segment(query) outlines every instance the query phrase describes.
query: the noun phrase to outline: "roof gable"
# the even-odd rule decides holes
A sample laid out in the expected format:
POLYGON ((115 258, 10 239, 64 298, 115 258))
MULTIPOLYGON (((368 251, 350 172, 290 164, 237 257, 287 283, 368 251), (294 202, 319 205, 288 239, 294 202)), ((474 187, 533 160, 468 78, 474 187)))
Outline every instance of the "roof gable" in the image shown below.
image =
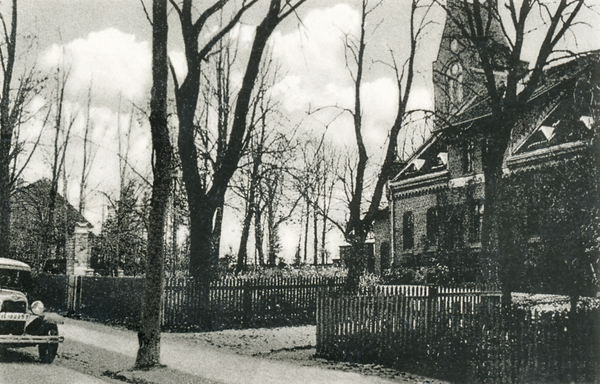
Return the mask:
POLYGON ((409 160, 406 165, 392 181, 397 181, 436 172, 444 171, 448 169, 448 153, 446 137, 439 132, 430 137, 430 138, 409 160))
MULTIPOLYGON (((49 179, 41 179, 16 191, 13 197, 17 206, 28 206, 35 205, 45 209, 49 206, 51 183, 49 179)), ((66 213, 66 221, 72 228, 76 223, 91 228, 92 224, 74 207, 64 198, 61 194, 57 193, 56 198, 56 209, 55 213, 57 221, 63 221, 66 213)))

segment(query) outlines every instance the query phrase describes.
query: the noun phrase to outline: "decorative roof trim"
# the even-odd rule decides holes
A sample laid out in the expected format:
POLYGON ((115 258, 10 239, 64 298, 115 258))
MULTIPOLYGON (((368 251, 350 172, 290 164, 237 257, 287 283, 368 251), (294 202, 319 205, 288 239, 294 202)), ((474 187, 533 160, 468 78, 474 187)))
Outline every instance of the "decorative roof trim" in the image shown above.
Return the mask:
POLYGON ((535 150, 531 152, 510 156, 506 161, 506 166, 508 172, 514 171, 521 167, 535 166, 538 163, 546 162, 548 160, 555 157, 580 151, 588 147, 588 141, 571 142, 553 146, 548 148, 543 148, 535 150))
POLYGON ((396 182, 390 182, 389 187, 392 193, 394 199, 414 196, 431 193, 432 192, 448 188, 449 172, 445 169, 444 171, 418 176, 413 178, 396 182))
POLYGON ((468 176, 451 179, 449 182, 449 187, 452 188, 457 188, 464 187, 471 182, 472 182, 476 184, 481 184, 485 182, 485 177, 483 173, 479 173, 481 174, 476 174, 468 176))
POLYGON ((527 134, 525 136, 512 152, 515 153, 519 151, 525 144, 541 127, 544 121, 548 119, 552 113, 554 113, 561 103, 561 100, 558 100, 554 106, 546 113, 542 113, 541 116, 536 123, 536 127, 527 134))
POLYGON ((432 185, 414 189, 406 190, 398 192, 393 193, 393 198, 395 201, 403 199, 425 195, 448 189, 448 185, 444 183, 440 183, 438 184, 432 185))
POLYGON ((441 131, 437 131, 432 133, 432 134, 424 144, 419 148, 417 150, 408 160, 406 164, 397 174, 392 180, 392 183, 397 183, 398 177, 404 173, 410 166, 414 160, 419 158, 429 147, 435 143, 441 134, 441 131))

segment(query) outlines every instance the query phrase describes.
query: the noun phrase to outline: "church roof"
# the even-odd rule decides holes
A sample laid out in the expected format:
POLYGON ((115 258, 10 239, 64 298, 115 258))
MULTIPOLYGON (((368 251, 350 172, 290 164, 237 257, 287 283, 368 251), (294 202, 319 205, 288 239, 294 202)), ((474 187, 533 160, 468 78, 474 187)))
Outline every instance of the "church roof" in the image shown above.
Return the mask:
MULTIPOLYGON (((544 73, 544 77, 537 89, 534 91, 528 102, 528 109, 531 111, 542 108, 542 109, 571 87, 575 86, 580 77, 593 66, 598 66, 600 59, 600 51, 595 51, 581 57, 573 59, 554 67, 547 69, 544 73)), ((484 94, 476 96, 466 102, 461 111, 451 118, 445 125, 452 126, 464 125, 491 116, 490 99, 484 91, 484 94)))
MULTIPOLYGON (((590 73, 600 75, 600 50, 551 68, 545 71, 545 77, 528 102, 525 119, 514 127, 512 140, 509 146, 509 156, 524 156, 535 151, 566 145, 570 143, 585 142, 592 138, 594 121, 590 109, 590 103, 584 94, 589 94, 590 90, 582 90, 583 78, 590 73)), ((452 140, 460 139, 467 132, 472 135, 477 135, 476 128, 482 126, 491 115, 488 97, 478 97, 467 103, 466 107, 446 124, 445 128, 437 130, 413 155, 408 161, 406 166, 393 178, 392 182, 409 179, 438 172, 447 169, 448 144, 452 140)))

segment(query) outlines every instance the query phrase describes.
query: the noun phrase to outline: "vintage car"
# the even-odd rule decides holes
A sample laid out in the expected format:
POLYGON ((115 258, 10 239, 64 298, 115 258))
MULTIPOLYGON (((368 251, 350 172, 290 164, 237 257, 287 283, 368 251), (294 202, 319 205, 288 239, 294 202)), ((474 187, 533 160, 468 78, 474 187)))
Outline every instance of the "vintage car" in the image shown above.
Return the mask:
POLYGON ((13 348, 18 347, 38 346, 40 360, 45 363, 51 363, 57 354, 58 344, 64 340, 58 333, 57 319, 44 313, 44 304, 40 301, 33 301, 29 307, 27 294, 31 294, 32 283, 30 266, 20 261, 0 257, 0 348, 5 347, 13 348))

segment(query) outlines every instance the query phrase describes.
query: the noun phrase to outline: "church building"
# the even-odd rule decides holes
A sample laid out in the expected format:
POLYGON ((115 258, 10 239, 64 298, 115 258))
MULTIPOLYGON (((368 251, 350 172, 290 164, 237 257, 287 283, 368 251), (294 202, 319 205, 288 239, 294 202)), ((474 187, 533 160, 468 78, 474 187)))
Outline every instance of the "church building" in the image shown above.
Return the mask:
MULTIPOLYGON (((513 272, 518 275, 518 289, 541 292, 567 291, 576 275, 593 289, 598 261, 596 244, 598 236, 596 218, 598 199, 596 176, 598 150, 595 140, 597 117, 591 101, 592 84, 598 84, 600 53, 596 52, 563 63, 546 70, 544 79, 529 101, 524 120, 514 127, 510 143, 505 153, 500 198, 498 245, 515 259, 513 272), (569 262, 574 272, 557 278, 569 262)), ((464 284, 481 282, 481 265, 480 261, 482 222, 485 205, 484 174, 482 164, 482 138, 480 131, 491 118, 482 70, 477 55, 465 40, 454 21, 461 16, 457 7, 453 16, 447 18, 433 70, 436 116, 436 130, 388 183, 391 267, 401 283, 464 284)), ((494 58, 496 80, 501 89, 507 73, 504 58, 508 48, 498 20, 490 24, 495 37, 494 58)))

